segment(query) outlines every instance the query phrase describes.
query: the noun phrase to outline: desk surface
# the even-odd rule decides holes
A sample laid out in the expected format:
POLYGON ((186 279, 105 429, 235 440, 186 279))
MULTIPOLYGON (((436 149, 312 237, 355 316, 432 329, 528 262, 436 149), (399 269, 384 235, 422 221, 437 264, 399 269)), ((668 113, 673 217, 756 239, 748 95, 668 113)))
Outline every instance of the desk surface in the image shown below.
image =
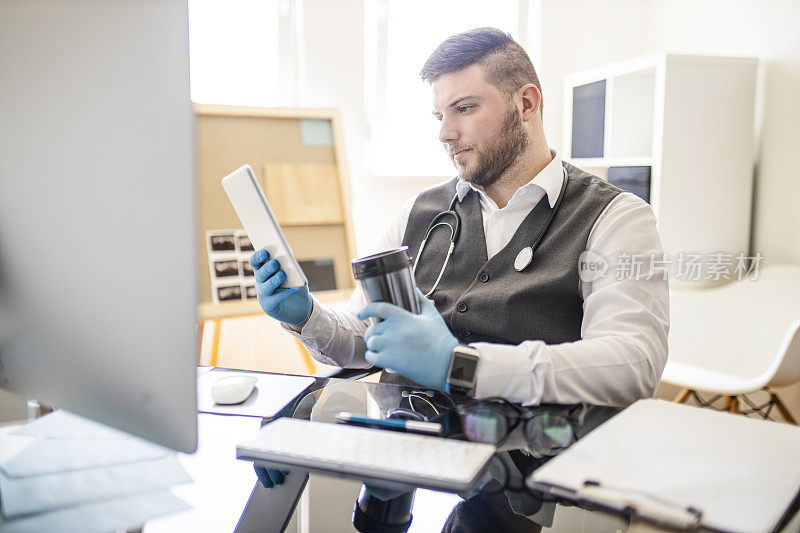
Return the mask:
MULTIPOLYGON (((235 460, 235 445, 259 430, 261 419, 250 417, 199 414, 199 445, 196 454, 182 455, 181 461, 194 479, 194 483, 173 488, 173 492, 193 506, 192 510, 148 522, 145 532, 178 531, 274 531, 286 524, 286 531, 353 531, 352 510, 361 489, 361 482, 295 472, 291 472, 282 486, 267 490, 258 485, 251 463, 235 460)), ((511 493, 501 492, 464 499, 457 495, 418 489, 415 498, 411 531, 446 531, 502 529, 517 531, 539 531, 538 525, 530 520, 512 512, 511 507, 523 508, 531 503, 511 493)), ((284 409, 279 415, 333 422, 337 412, 348 411, 375 417, 385 416, 389 409, 409 405, 402 393, 410 388, 392 385, 333 379, 318 379, 314 386, 284 409)), ((543 531, 610 533, 628 530, 628 521, 624 518, 557 505, 555 509, 555 524, 543 531)), ((585 417, 583 426, 575 429, 579 438, 591 429, 605 416, 601 407, 599 418, 585 417)), ((780 531, 784 533, 800 531, 800 512, 780 531)), ((639 524, 629 531, 657 531, 648 526, 639 524)), ((551 516, 537 515, 537 520, 548 524, 551 516)))
MULTIPOLYGON (((202 414, 199 418, 199 447, 195 454, 182 456, 181 460, 195 480, 194 484, 174 488, 174 492, 193 506, 193 510, 149 522, 144 529, 148 532, 169 531, 189 528, 194 531, 251 531, 253 523, 261 530, 277 530, 288 520, 287 531, 353 531, 351 515, 362 484, 358 481, 311 475, 306 482, 305 472, 291 472, 283 485, 267 491, 257 484, 251 463, 235 460, 235 444, 258 430, 261 421, 255 418, 202 414), (305 486, 296 509, 292 512, 294 501, 290 492, 300 490, 305 486), (248 499, 250 503, 237 530, 236 525, 248 499)), ((411 531, 441 530, 446 527, 502 525, 506 529, 520 531, 539 531, 539 525, 511 511, 513 507, 531 510, 539 507, 536 501, 519 494, 507 494, 501 490, 465 499, 454 494, 418 489, 415 496, 411 531)), ((407 392, 415 390, 404 386, 333 379, 318 379, 314 385, 277 415, 335 423, 335 415, 343 411, 384 418, 389 410, 400 407, 420 412, 430 417, 436 414, 425 400, 408 400, 407 392)), ((616 531, 625 528, 627 522, 620 518, 598 517, 586 531, 616 531)), ((425 396, 439 411, 444 411, 452 405, 446 397, 438 395, 432 398, 425 396)), ((591 424, 597 424, 599 419, 588 416, 586 425, 576 430, 580 437, 591 424)), ((606 414, 602 421, 616 411, 605 408, 597 408, 606 414)), ((537 519, 549 524, 548 512, 537 519)), ((505 449, 514 449, 513 438, 505 449)), ((567 530, 574 531, 574 524, 567 530)))
MULTIPOLYGON (((193 509, 150 521, 144 527, 145 532, 178 531, 215 532, 235 530, 249 501, 254 504, 245 515, 259 524, 259 531, 272 531, 269 521, 263 521, 265 515, 269 515, 272 507, 291 498, 290 491, 293 480, 295 489, 306 481, 304 475, 291 473, 283 486, 268 491, 258 485, 251 463, 237 460, 235 456, 235 445, 258 431, 262 420, 252 417, 199 414, 198 419, 199 442, 197 451, 192 455, 180 454, 181 461, 195 482, 175 487, 172 491, 191 505, 193 509)), ((311 391, 304 394, 284 410, 283 416, 309 417, 316 420, 332 420, 332 416, 343 410, 375 416, 379 416, 403 401, 402 391, 409 389, 398 386, 331 379, 318 379, 311 391)), ((287 531, 354 531, 351 521, 352 509, 361 486, 359 482, 311 475, 296 509, 288 509, 289 517, 287 531)), ((496 510, 503 510, 510 502, 504 493, 468 503, 457 495, 418 489, 413 510, 414 519, 410 531, 441 531, 444 525, 460 519, 477 526, 477 521, 489 519, 496 525, 503 522, 510 529, 536 531, 534 524, 504 512, 499 518, 496 510)), ((600 513, 592 513, 560 505, 556 507, 554 527, 543 531, 609 533, 628 530, 627 520, 600 513)), ((4 393, 1 399, 6 409, 0 417, 0 423, 19 419, 25 408, 25 399, 4 393)), ((800 513, 796 513, 780 533, 796 533, 800 531, 800 513)))

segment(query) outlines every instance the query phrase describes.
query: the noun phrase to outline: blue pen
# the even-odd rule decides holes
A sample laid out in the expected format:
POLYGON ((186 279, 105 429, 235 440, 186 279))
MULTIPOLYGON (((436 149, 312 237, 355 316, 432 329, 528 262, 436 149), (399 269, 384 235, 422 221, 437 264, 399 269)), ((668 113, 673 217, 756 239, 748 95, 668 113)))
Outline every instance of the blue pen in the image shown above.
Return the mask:
POLYGON ((417 421, 413 420, 385 419, 377 419, 347 412, 340 412, 335 418, 342 423, 365 427, 381 429, 429 434, 437 435, 441 434, 442 426, 438 423, 417 421))

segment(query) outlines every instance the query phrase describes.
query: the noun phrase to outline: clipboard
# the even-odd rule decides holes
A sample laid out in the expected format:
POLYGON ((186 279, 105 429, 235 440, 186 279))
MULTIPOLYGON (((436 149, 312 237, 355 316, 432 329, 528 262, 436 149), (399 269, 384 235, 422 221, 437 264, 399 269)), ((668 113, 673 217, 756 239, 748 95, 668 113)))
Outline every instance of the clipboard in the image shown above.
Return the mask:
POLYGON ((580 440, 566 451, 532 473, 525 482, 529 488, 583 505, 589 505, 681 530, 691 530, 701 527, 713 530, 748 533, 774 531, 800 490, 800 463, 797 459, 800 448, 800 427, 658 400, 640 400, 580 440))

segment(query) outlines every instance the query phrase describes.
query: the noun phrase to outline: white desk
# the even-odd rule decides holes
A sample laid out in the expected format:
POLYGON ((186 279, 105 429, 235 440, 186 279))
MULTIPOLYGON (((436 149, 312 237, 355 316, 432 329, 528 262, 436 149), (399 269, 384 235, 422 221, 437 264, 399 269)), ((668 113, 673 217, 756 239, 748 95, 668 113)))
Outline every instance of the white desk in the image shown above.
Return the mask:
POLYGON ((235 447, 237 443, 258 432, 261 420, 254 417, 202 414, 198 414, 198 448, 194 454, 179 454, 179 460, 193 478, 194 483, 173 487, 172 492, 194 508, 147 522, 143 530, 148 533, 184 531, 203 532, 234 531, 256 481, 252 463, 236 460, 235 447))

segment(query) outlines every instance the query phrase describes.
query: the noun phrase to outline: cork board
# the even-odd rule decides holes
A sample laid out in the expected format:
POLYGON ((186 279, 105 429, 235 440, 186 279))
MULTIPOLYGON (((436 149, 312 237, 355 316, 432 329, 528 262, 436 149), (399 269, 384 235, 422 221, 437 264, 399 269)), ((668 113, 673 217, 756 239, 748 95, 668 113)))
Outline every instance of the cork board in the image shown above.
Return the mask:
POLYGON ((275 109, 196 105, 198 220, 197 237, 199 285, 199 302, 212 301, 205 232, 242 227, 219 182, 223 177, 245 164, 250 164, 271 204, 298 260, 333 259, 337 289, 343 289, 354 286, 349 264, 356 255, 350 210, 350 193, 338 114, 336 110, 275 109), (305 118, 330 120, 334 134, 334 146, 303 146, 300 121, 305 118))

